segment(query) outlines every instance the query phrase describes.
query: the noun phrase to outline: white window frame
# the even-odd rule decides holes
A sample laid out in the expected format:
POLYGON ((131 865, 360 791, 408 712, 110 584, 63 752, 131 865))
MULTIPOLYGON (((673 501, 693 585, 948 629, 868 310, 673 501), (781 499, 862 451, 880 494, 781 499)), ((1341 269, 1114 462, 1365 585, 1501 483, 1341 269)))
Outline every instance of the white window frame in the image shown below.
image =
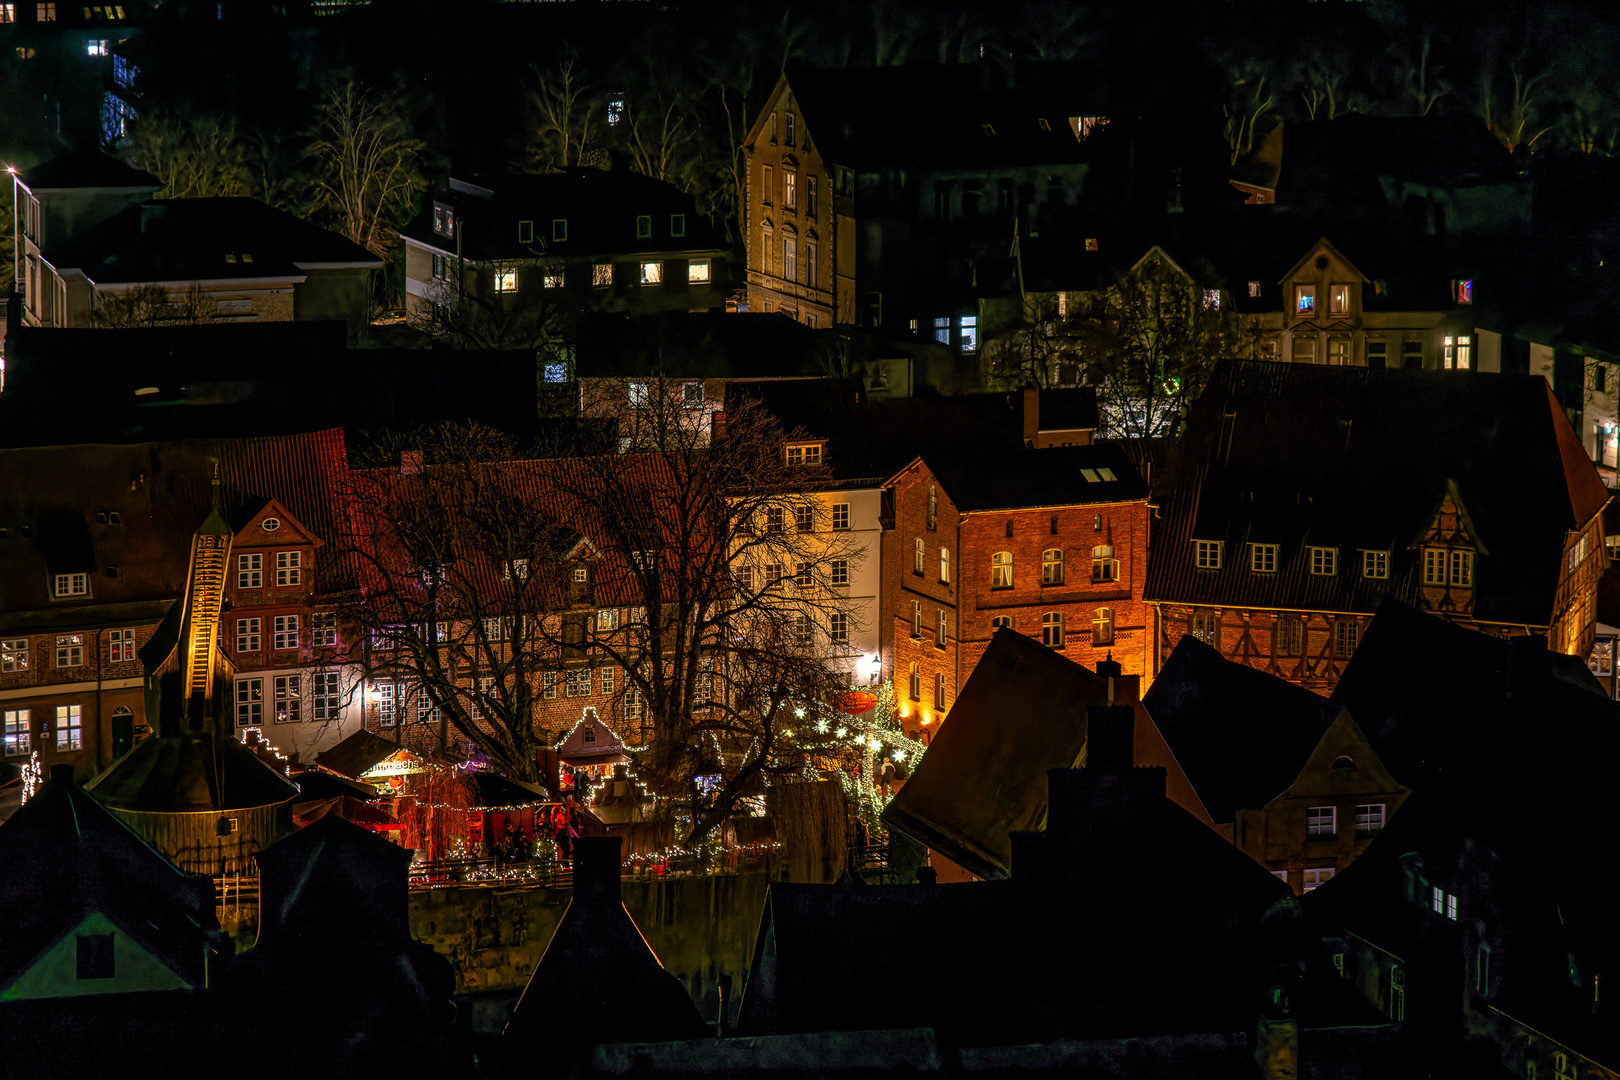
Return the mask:
POLYGON ((840 612, 834 612, 829 615, 829 641, 838 644, 847 643, 849 636, 849 619, 847 614, 840 612))
POLYGON ((1045 586, 1064 585, 1064 553, 1063 548, 1043 549, 1042 556, 1041 585, 1045 586))
POLYGON ((1335 576, 1337 572, 1337 562, 1338 548, 1332 547, 1310 546, 1308 550, 1310 561, 1310 573, 1314 576, 1335 576))
POLYGON ((297 675, 273 676, 271 717, 273 723, 296 723, 301 721, 301 677, 297 675))
POLYGON ((1057 649, 1065 648, 1066 644, 1064 617, 1062 611, 1049 611, 1042 614, 1042 644, 1050 648, 1057 649))
POLYGON ((55 636, 55 669, 65 669, 84 666, 84 634, 69 634, 55 636))
POLYGON ((1362 573, 1364 578, 1379 580, 1388 579, 1389 551, 1367 549, 1362 551, 1362 573))
POLYGON ((1386 803, 1381 803, 1357 805, 1355 809, 1355 826, 1358 836, 1369 836, 1377 834, 1384 828, 1386 817, 1386 803))
POLYGON ((945 547, 940 547, 940 583, 949 584, 951 580, 950 563, 950 554, 949 549, 945 547))
POLYGON ((85 597, 90 595, 88 573, 67 573, 54 575, 53 596, 59 599, 85 597))
POLYGON ((0 717, 0 757, 27 757, 32 751, 32 713, 30 709, 6 709, 0 717))
POLYGON ((1306 817, 1306 835, 1308 841, 1329 839, 1337 837, 1337 807, 1332 805, 1308 807, 1306 817))
POLYGON ((921 575, 925 574, 926 552, 926 546, 924 540, 920 537, 914 539, 914 574, 921 575))
POLYGON ((1253 543, 1251 547, 1251 572, 1258 573, 1275 573, 1277 564, 1278 545, 1272 544, 1253 543))
POLYGON ((706 258, 693 258, 687 261, 687 279, 690 284, 710 284, 712 280, 712 268, 711 259, 706 258))
POLYGON ((273 617, 273 650, 278 651, 290 651, 299 649, 300 629, 300 619, 297 614, 279 615, 273 617))
POLYGON ((1114 637, 1114 613, 1112 609, 1105 607, 1094 610, 1092 618, 1092 647, 1112 645, 1114 637))
POLYGON ((831 507, 831 529, 836 530, 846 530, 850 528, 850 503, 834 503, 831 507))
POLYGON ((310 718, 316 722, 335 721, 341 718, 342 704, 342 686, 339 672, 333 668, 311 673, 309 697, 311 703, 310 718))
POLYGON ((494 274, 494 291, 501 294, 516 293, 518 289, 518 271, 514 269, 496 270, 494 274))
POLYGON ((238 554, 237 561, 237 589, 257 589, 262 588, 263 580, 263 553, 254 553, 238 554))
POLYGON ((1449 554, 1448 587, 1472 588, 1474 572, 1474 552, 1470 550, 1452 549, 1449 554))
POLYGON ((639 264, 640 270, 640 284, 651 286, 661 285, 663 281, 663 260, 641 260, 639 264))
POLYGON ((263 721, 263 677, 237 678, 235 699, 237 726, 241 728, 261 726, 263 721))
POLYGON ((300 585, 302 581, 302 551, 282 551, 276 553, 276 588, 287 587, 300 585))
POLYGON ((1223 542, 1216 540, 1198 540, 1194 539, 1195 569, 1219 570, 1222 566, 1223 560, 1223 542))
POLYGON ((71 751, 83 750, 83 724, 82 705, 78 704, 56 705, 55 748, 58 752, 71 751))
POLYGON ((1006 551, 992 553, 991 562, 991 589, 1011 589, 1014 584, 1014 570, 1013 553, 1006 551))
POLYGON ((135 651, 135 631, 131 629, 114 629, 108 631, 108 646, 107 655, 109 664, 132 661, 136 658, 135 651))
POLYGON ((1302 880, 1302 892, 1309 892, 1330 880, 1335 876, 1336 871, 1335 867, 1322 867, 1318 868, 1308 868, 1303 871, 1302 880))
POLYGON ((260 651, 262 636, 262 617, 238 617, 236 621, 235 631, 236 647, 234 651, 238 653, 255 653, 260 651))
POLYGON ((829 584, 835 586, 848 586, 850 582, 849 562, 848 558, 830 559, 829 568, 829 584))
POLYGON ((25 671, 29 669, 31 639, 25 637, 0 640, 0 672, 25 671))

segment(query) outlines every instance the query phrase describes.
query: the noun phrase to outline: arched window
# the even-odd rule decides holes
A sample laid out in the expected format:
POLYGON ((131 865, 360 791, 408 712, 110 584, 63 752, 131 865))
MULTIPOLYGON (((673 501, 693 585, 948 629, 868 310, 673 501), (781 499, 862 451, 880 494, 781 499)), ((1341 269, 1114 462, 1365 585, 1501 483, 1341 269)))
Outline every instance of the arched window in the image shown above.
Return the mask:
POLYGON ((1012 616, 994 616, 991 621, 992 630, 1003 628, 1011 629, 1013 625, 1013 621, 1012 616))
POLYGON ((1114 626, 1114 618, 1112 610, 1107 608, 1100 608, 1095 611, 1092 618, 1092 646, 1104 646, 1113 644, 1114 626))
POLYGON ((991 559, 992 569, 992 588, 1011 588, 1013 584, 1013 557, 1011 552, 994 552, 991 559))
POLYGON ((930 485, 928 493, 927 516, 927 526, 931 531, 936 527, 938 503, 937 490, 936 485, 930 485))
POLYGON ((1049 612, 1043 615, 1042 624, 1042 644, 1055 649, 1064 647, 1064 618, 1062 612, 1049 612))
POLYGON ((1352 770, 1356 768, 1356 764, 1351 757, 1341 755, 1332 762, 1331 768, 1337 770, 1352 770))
POLYGON ((1118 580, 1118 563, 1114 556, 1114 548, 1110 545, 1100 545, 1092 548, 1092 582, 1110 582, 1118 580))
POLYGON ((1042 552, 1042 576, 1041 580, 1043 585, 1062 585, 1064 577, 1063 549, 1047 549, 1042 552))

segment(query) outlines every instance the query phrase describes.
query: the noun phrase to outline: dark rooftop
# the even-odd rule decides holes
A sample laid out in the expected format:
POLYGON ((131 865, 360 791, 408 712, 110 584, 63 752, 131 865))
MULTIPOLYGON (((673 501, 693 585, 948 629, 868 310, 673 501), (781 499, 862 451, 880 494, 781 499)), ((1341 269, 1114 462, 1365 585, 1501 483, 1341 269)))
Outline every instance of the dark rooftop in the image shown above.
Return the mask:
POLYGON ((64 153, 20 173, 23 183, 35 191, 81 188, 147 188, 155 192, 163 187, 163 183, 151 174, 131 167, 112 157, 97 150, 64 153))

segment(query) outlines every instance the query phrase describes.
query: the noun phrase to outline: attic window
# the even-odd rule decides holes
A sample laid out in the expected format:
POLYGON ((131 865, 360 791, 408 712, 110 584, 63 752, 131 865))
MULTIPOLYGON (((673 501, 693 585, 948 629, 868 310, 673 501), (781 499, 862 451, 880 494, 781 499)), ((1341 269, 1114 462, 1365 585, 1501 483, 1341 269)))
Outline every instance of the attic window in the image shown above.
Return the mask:
POLYGON ((1248 296, 1251 298, 1258 298, 1261 294, 1261 283, 1257 280, 1250 280, 1248 283, 1248 296))
POLYGON ((261 530, 271 533, 277 531, 281 525, 279 519, 272 517, 268 517, 261 522, 261 530))
POLYGON ((1330 314, 1348 314, 1350 309, 1350 287, 1346 284, 1335 284, 1330 286, 1330 314))
POLYGON ((244 263, 253 263, 253 256, 249 253, 241 253, 241 261, 244 263))
POLYGON ((1301 285, 1296 287, 1296 314, 1304 316, 1312 315, 1315 311, 1315 285, 1301 285))
POLYGON ((987 122, 981 125, 984 134, 989 137, 993 137, 995 133, 993 125, 987 122))
POLYGON ((1352 758, 1341 755, 1332 762, 1331 768, 1335 770, 1347 770, 1356 768, 1356 764, 1352 758))
POLYGON ((228 263, 234 264, 237 260, 235 254, 231 253, 226 253, 225 260, 228 263))

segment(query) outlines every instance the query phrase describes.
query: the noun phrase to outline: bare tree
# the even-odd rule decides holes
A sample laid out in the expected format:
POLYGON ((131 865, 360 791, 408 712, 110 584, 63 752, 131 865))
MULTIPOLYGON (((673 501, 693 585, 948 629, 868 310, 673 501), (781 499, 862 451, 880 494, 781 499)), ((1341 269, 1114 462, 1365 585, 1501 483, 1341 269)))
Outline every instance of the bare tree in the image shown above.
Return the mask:
POLYGON ((606 93, 588 79, 583 63, 570 53, 553 68, 531 68, 532 84, 527 99, 530 121, 524 152, 524 164, 534 172, 547 172, 570 166, 605 164, 605 153, 601 145, 603 130, 607 125, 609 102, 606 93))
POLYGON ((122 293, 113 293, 98 289, 93 294, 92 325, 105 328, 127 328, 200 324, 212 321, 214 306, 197 283, 183 291, 171 291, 158 284, 140 285, 122 293))
POLYGON ((422 142, 414 136, 408 105, 402 93, 366 89, 350 81, 337 81, 329 86, 317 111, 317 138, 308 150, 316 168, 314 209, 332 220, 338 232, 380 257, 385 257, 395 242, 397 228, 409 217, 426 182, 422 142))
POLYGON ((1547 78, 1547 72, 1527 77, 1521 64, 1515 63, 1509 66, 1513 87, 1511 97, 1506 108, 1495 108, 1495 91, 1493 81, 1488 73, 1481 76, 1481 99, 1479 109, 1481 116, 1492 133, 1511 154, 1523 147, 1527 150, 1554 125, 1535 128, 1538 116, 1536 87, 1547 78))
POLYGON ((234 119, 220 115, 155 108, 145 112, 135 121, 125 157, 128 164, 154 174, 164 185, 157 195, 161 198, 192 198, 248 195, 254 180, 248 147, 234 119))
POLYGON ((1257 64, 1250 62, 1231 72, 1228 100, 1223 106, 1225 121, 1224 134, 1230 148, 1232 165, 1253 151, 1257 125, 1269 113, 1276 102, 1275 92, 1266 88, 1266 78, 1257 64))
POLYGON ((839 654, 857 619, 829 570, 859 557, 818 511, 818 495, 830 481, 821 466, 788 463, 782 431, 757 406, 744 402, 726 415, 724 430, 713 438, 684 383, 652 378, 621 402, 621 444, 581 456, 523 459, 510 441, 483 428, 446 427, 403 442, 402 465, 358 470, 351 499, 354 527, 345 549, 362 567, 348 619, 370 632, 367 669, 387 686, 393 722, 417 721, 417 736, 445 743, 453 733, 476 744, 510 774, 533 779, 542 735, 566 729, 576 682, 583 681, 588 699, 642 743, 641 776, 657 794, 670 823, 691 843, 714 831, 774 771, 802 771, 802 759, 780 753, 780 732, 804 701, 825 702, 849 686, 853 659, 839 654), (593 685, 598 669, 612 674, 593 685))

